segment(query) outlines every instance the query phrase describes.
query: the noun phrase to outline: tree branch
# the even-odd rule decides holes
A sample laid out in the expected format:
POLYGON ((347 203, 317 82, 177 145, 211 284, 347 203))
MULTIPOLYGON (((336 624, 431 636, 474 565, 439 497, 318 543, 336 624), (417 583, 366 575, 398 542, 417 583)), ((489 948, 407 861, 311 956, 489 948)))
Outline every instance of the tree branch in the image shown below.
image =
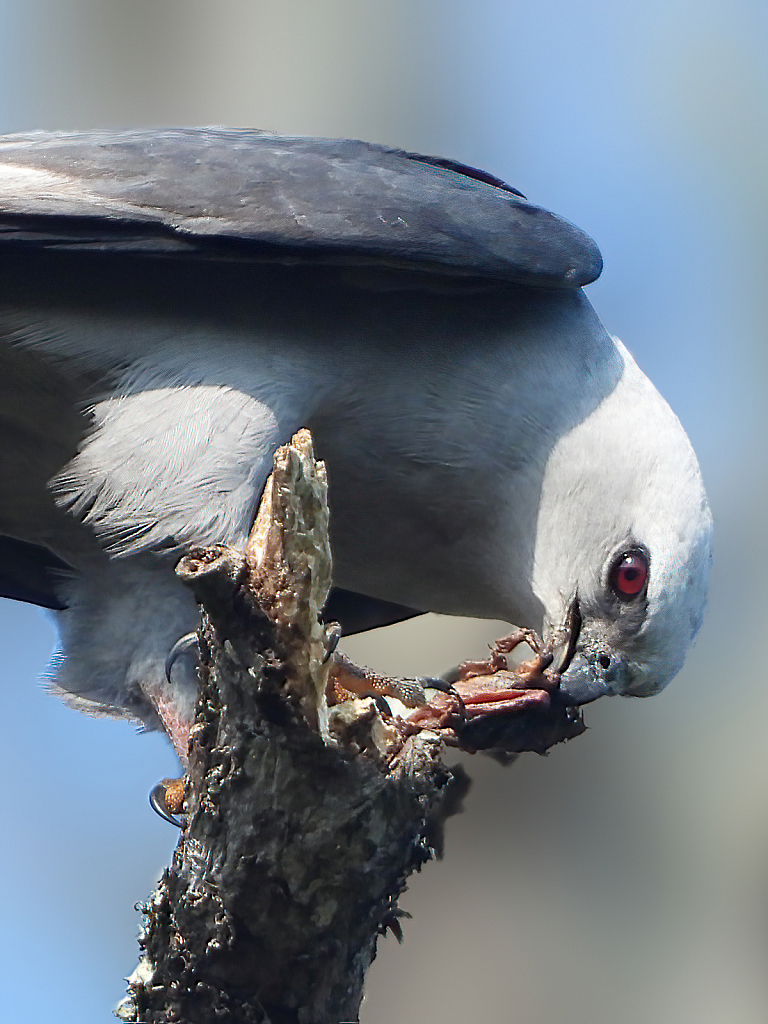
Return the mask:
MULTIPOLYGON (((145 908, 141 962, 129 981, 129 995, 116 1012, 123 1021, 243 1024, 333 1024, 357 1020, 365 974, 375 954, 377 937, 389 926, 397 933, 397 900, 410 873, 441 851, 443 820, 457 809, 469 783, 462 770, 442 765, 441 716, 423 726, 408 728, 381 716, 373 699, 355 699, 327 709, 329 631, 317 619, 331 584, 325 469, 314 462, 309 434, 304 430, 279 451, 246 552, 223 547, 192 551, 176 570, 202 604, 200 697, 191 739, 184 828, 170 868, 145 908)), ((559 717, 556 729, 551 717, 527 728, 541 747, 582 730, 578 721, 559 717)))

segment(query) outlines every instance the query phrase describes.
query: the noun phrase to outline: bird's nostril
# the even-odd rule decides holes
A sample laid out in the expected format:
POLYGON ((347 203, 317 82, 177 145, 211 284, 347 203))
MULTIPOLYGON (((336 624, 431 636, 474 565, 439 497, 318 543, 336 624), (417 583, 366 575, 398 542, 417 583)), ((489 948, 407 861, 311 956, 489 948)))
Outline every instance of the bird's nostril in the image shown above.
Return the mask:
POLYGON ((605 670, 609 668, 611 664, 611 658, 606 654, 600 654, 597 660, 600 666, 605 670))

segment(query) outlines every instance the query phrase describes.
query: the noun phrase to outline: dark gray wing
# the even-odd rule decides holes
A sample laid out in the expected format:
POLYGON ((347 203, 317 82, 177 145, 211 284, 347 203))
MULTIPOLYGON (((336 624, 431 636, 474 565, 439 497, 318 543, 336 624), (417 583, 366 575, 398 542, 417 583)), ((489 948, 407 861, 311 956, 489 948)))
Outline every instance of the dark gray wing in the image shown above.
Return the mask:
POLYGON ((377 599, 339 588, 332 588, 327 602, 322 611, 322 618, 326 623, 339 622, 344 635, 350 635, 402 621, 421 615, 423 612, 395 603, 377 599))
MULTIPOLYGON (((49 609, 61 610, 66 607, 57 592, 56 583, 75 574, 75 570, 67 563, 43 546, 0 534, 0 597, 29 603, 49 609)), ((323 619, 327 622, 339 621, 345 636, 412 618, 423 613, 405 606, 373 598, 338 588, 333 587, 323 611, 323 619)))
MULTIPOLYGON (((56 583, 75 574, 75 570, 67 563, 43 546, 0 534, 0 597, 29 603, 52 610, 62 610, 67 607, 57 592, 56 583)), ((338 588, 333 587, 323 611, 323 619, 327 622, 340 622, 344 635, 350 635, 408 619, 423 613, 405 606, 373 598, 338 588)))
POLYGON ((186 129, 169 131, 19 135, 0 138, 0 246, 16 245, 77 248, 289 262, 319 260, 349 266, 371 264, 485 278, 534 286, 577 288, 598 278, 603 265, 596 244, 574 225, 531 203, 492 175, 448 160, 420 156, 357 141, 283 137, 248 130, 186 129))
POLYGON ((73 573, 71 567, 47 549, 39 545, 0 535, 0 597, 26 602, 50 609, 62 610, 65 606, 56 593, 55 582, 73 573))

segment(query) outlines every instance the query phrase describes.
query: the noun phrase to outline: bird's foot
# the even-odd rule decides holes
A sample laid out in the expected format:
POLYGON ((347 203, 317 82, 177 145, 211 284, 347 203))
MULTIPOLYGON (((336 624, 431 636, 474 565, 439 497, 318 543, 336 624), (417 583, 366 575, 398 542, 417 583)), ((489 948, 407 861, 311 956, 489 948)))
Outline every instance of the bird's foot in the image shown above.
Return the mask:
POLYGON ((373 697, 382 712, 388 717, 394 716, 392 710, 386 702, 387 698, 398 701, 408 709, 421 708, 428 705, 427 690, 435 690, 452 700, 455 711, 461 715, 463 704, 453 685, 442 679, 430 677, 397 678, 380 675, 365 667, 356 665, 343 654, 336 653, 333 657, 333 663, 329 675, 328 702, 332 705, 357 697, 373 697))
POLYGON ((150 805, 161 817, 180 828, 183 826, 179 816, 183 813, 186 793, 186 777, 172 779, 165 778, 151 790, 149 797, 150 805))

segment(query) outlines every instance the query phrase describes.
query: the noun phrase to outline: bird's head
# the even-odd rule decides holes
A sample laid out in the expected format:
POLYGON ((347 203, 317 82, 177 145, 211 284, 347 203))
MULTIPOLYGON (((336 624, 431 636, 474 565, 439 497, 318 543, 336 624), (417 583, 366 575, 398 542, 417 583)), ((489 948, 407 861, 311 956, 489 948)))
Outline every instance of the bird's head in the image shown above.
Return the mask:
POLYGON ((561 693, 568 703, 583 704, 606 694, 645 696, 659 692, 678 672, 703 618, 711 560, 712 521, 695 455, 678 419, 619 342, 626 367, 617 386, 587 418, 563 437, 550 454, 543 479, 534 560, 533 587, 545 610, 544 633, 555 649, 554 671, 561 671, 561 693))

